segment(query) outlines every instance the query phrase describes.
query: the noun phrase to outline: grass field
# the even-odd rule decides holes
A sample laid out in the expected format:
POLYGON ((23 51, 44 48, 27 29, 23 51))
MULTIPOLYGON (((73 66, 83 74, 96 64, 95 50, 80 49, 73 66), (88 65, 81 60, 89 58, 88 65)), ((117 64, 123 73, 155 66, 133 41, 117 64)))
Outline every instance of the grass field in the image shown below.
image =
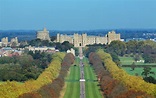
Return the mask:
MULTIPOLYGON (((120 60, 122 65, 131 65, 134 61, 137 66, 138 65, 156 65, 156 63, 147 63, 139 62, 135 62, 136 61, 132 58, 134 57, 119 57, 120 60)), ((131 75, 135 75, 136 73, 140 76, 142 76, 141 73, 143 72, 143 68, 140 68, 136 67, 135 70, 132 71, 131 67, 122 67, 122 69, 124 69, 127 73, 131 75)), ((153 74, 150 75, 156 78, 156 67, 152 67, 152 70, 151 71, 155 72, 155 75, 151 75, 153 74)))
MULTIPOLYGON (((127 73, 131 75, 135 75, 136 73, 140 76, 142 76, 141 73, 143 72, 143 68, 135 68, 135 70, 133 72, 132 69, 129 67, 122 67, 122 69, 124 69, 127 73)), ((156 70, 155 66, 154 68, 153 66, 151 72, 152 70, 155 74, 155 75, 152 74, 150 75, 156 78, 156 70)))
MULTIPOLYGON (((70 73, 66 79, 66 86, 67 84, 66 91, 64 97, 65 98, 80 98, 80 81, 79 83, 80 75, 80 70, 79 66, 71 66, 70 69, 70 73)), ((77 58, 75 62, 76 65, 78 65, 78 63, 79 59, 77 58)))
POLYGON ((147 63, 139 62, 135 62, 136 61, 132 58, 134 57, 119 57, 120 61, 122 65, 131 65, 134 61, 137 66, 138 65, 156 65, 156 63, 147 63))
POLYGON ((85 64, 84 68, 85 80, 86 80, 85 85, 85 90, 86 98, 102 98, 102 94, 100 92, 100 87, 96 85, 98 85, 97 79, 94 72, 92 67, 90 65, 89 67, 88 61, 85 57, 84 59, 84 64, 85 64))

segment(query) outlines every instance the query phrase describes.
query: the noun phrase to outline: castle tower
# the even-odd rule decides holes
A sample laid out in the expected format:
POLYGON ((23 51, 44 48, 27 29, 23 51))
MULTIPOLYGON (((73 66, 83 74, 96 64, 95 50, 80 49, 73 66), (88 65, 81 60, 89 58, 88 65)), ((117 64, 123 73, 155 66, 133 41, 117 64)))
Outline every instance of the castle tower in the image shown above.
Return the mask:
POLYGON ((108 32, 107 38, 108 40, 108 44, 112 43, 110 42, 116 40, 120 40, 120 34, 116 34, 115 31, 110 31, 112 32, 108 32))
POLYGON ((87 34, 85 33, 83 34, 82 35, 82 45, 84 48, 87 44, 87 34))
POLYGON ((8 37, 4 37, 6 38, 2 38, 1 41, 3 46, 7 46, 8 44, 8 37))
POLYGON ((43 32, 45 33, 47 30, 44 26, 43 32))
POLYGON ((60 42, 60 34, 58 32, 57 37, 57 42, 60 42))
POLYGON ((74 47, 79 47, 79 37, 78 33, 75 34, 74 32, 74 47))
POLYGON ((50 32, 46 30, 48 29, 44 28, 43 31, 37 31, 37 38, 42 40, 46 40, 50 41, 49 33, 50 32))

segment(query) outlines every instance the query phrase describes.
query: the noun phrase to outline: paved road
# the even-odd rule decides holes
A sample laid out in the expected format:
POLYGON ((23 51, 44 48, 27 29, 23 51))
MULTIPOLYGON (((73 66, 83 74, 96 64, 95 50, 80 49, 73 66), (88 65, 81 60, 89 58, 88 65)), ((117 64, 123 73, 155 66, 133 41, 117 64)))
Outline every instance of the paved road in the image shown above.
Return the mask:
POLYGON ((80 98, 85 98, 85 85, 84 72, 84 66, 82 62, 83 57, 82 48, 83 47, 79 47, 79 51, 80 63, 80 98))

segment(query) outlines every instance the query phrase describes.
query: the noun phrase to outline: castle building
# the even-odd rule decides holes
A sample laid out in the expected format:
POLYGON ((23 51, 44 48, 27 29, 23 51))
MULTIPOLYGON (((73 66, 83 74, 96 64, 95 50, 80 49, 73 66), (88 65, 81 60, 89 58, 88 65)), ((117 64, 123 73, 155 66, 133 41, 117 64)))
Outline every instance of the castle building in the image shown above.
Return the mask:
POLYGON ((110 41, 118 40, 122 40, 120 38, 120 34, 116 34, 116 32, 114 31, 110 32, 108 32, 107 37, 107 43, 110 44, 112 42, 110 41))
POLYGON ((49 33, 50 32, 46 30, 48 29, 44 28, 43 31, 37 31, 37 38, 42 40, 46 40, 50 41, 49 33))
POLYGON ((57 40, 55 41, 62 43, 65 41, 69 41, 67 42, 74 44, 74 47, 78 47, 80 46, 85 47, 86 45, 97 44, 110 44, 112 40, 113 41, 116 40, 120 40, 120 34, 116 34, 115 31, 110 31, 112 32, 108 32, 108 34, 102 37, 100 36, 87 36, 87 34, 85 33, 81 35, 77 33, 73 33, 75 34, 72 36, 71 35, 69 36, 67 35, 57 34, 57 40))
POLYGON ((2 45, 3 46, 7 46, 9 42, 8 41, 8 37, 3 38, 1 39, 2 45))
POLYGON ((18 46, 19 45, 18 40, 18 38, 16 37, 11 39, 9 43, 8 38, 9 37, 5 37, 1 39, 1 44, 3 45, 0 45, 5 47, 8 46, 18 46))
POLYGON ((16 37, 14 38, 12 38, 10 42, 11 46, 14 44, 17 46, 18 44, 18 38, 16 37))

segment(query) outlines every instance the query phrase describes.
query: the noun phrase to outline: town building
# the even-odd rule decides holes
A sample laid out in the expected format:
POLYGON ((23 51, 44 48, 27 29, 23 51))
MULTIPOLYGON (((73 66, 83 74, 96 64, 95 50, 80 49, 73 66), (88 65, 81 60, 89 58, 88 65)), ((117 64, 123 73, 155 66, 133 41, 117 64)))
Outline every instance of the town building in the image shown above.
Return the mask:
POLYGON ((75 51, 72 47, 70 50, 67 50, 67 53, 72 53, 75 57, 75 51))
POLYGON ((0 49, 0 57, 9 56, 10 57, 14 56, 18 56, 22 54, 23 52, 12 48, 10 47, 4 47, 0 49))
POLYGON ((28 51, 33 51, 33 52, 37 51, 44 52, 53 53, 58 52, 57 48, 56 50, 55 47, 45 47, 47 46, 41 47, 36 47, 28 46, 30 47, 26 47, 24 48, 30 50, 28 51))
POLYGON ((114 31, 110 31, 112 32, 107 32, 109 33, 102 37, 100 36, 87 36, 87 35, 86 33, 82 34, 74 33, 74 35, 69 35, 57 34, 57 37, 56 42, 64 43, 62 42, 67 41, 68 41, 68 42, 73 44, 75 48, 76 47, 80 47, 78 46, 85 47, 86 45, 97 44, 110 44, 112 40, 113 41, 116 40, 120 40, 120 34, 116 34, 116 32, 114 31))
POLYGON ((42 40, 46 40, 50 41, 49 30, 48 32, 46 28, 44 28, 43 31, 37 31, 37 38, 42 40))

